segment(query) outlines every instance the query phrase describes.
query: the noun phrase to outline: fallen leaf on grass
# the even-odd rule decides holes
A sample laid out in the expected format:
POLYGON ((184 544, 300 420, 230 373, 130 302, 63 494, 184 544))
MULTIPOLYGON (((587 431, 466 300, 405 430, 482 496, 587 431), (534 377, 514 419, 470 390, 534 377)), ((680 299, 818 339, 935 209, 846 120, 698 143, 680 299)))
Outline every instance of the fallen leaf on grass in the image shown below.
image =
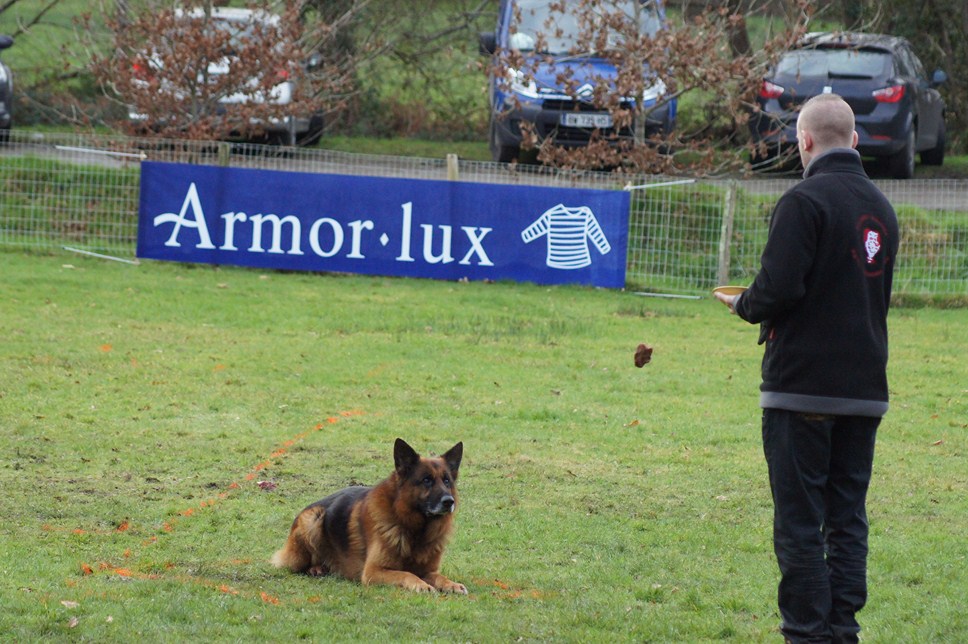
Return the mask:
POLYGON ((69 600, 62 600, 60 603, 65 607, 69 609, 74 609, 79 607, 80 605, 78 602, 69 600))
POLYGON ((942 445, 944 441, 942 440, 938 440, 934 442, 933 441, 932 446, 937 446, 942 445))
POLYGON ((651 361, 653 350, 653 348, 645 344, 639 344, 634 355, 634 362, 635 366, 640 368, 651 361))
POLYGON ((79 623, 79 618, 75 616, 72 616, 68 622, 68 627, 71 628, 75 628, 79 623))
POLYGON ((258 481, 257 484, 260 489, 268 491, 272 491, 276 489, 277 485, 275 482, 263 480, 264 481, 258 481))

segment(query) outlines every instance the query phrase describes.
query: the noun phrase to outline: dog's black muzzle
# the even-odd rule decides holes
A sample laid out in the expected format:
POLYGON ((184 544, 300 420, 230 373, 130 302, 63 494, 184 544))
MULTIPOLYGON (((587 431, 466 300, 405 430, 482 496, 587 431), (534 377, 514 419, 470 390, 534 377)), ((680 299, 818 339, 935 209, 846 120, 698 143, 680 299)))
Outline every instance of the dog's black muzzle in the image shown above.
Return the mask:
POLYGON ((440 497, 435 504, 428 504, 427 514, 436 516, 448 514, 453 512, 455 508, 456 502, 455 498, 451 494, 447 494, 440 497))

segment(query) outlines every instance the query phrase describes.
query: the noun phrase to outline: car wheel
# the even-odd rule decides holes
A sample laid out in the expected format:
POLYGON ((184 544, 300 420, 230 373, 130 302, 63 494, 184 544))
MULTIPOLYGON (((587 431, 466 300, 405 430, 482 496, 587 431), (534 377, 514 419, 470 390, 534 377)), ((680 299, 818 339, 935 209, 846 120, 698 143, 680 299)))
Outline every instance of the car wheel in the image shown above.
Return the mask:
POLYGON ((492 116, 489 131, 489 146, 492 158, 495 162, 508 163, 512 161, 518 157, 520 152, 517 146, 502 145, 498 139, 497 130, 497 124, 492 116))
POLYGON ((308 130, 297 138, 297 145, 304 147, 316 147, 319 143, 322 137, 324 129, 324 121, 322 115, 314 115, 310 120, 309 126, 308 130))
POLYGON ((941 166, 944 160, 946 141, 946 127, 942 118, 939 127, 935 147, 921 152, 920 155, 921 162, 926 165, 935 166, 941 166))
POLYGON ((912 178, 914 174, 915 158, 915 140, 916 134, 914 128, 912 127, 901 150, 892 155, 888 159, 888 167, 890 175, 896 179, 908 179, 912 178))

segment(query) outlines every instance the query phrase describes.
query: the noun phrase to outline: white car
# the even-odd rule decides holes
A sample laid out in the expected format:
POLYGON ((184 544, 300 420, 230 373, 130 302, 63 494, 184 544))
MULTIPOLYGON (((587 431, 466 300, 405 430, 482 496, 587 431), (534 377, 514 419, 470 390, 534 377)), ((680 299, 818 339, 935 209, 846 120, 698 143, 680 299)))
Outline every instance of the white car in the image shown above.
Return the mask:
MULTIPOLYGON (((166 92, 180 102, 191 106, 204 116, 225 116, 231 114, 234 106, 269 104, 274 107, 292 105, 296 88, 294 80, 286 69, 261 70, 257 73, 274 73, 279 80, 267 93, 260 77, 253 77, 240 84, 238 80, 226 78, 239 61, 231 48, 222 58, 208 62, 206 70, 188 83, 166 78, 165 57, 156 50, 143 54, 135 65, 135 77, 133 83, 139 91, 149 90, 166 92), (220 96, 217 89, 212 90, 217 103, 213 108, 204 104, 203 100, 192 101, 189 97, 203 94, 197 89, 203 85, 216 89, 220 79, 228 81, 232 89, 220 96)), ((253 128, 240 128, 219 138, 251 140, 292 145, 316 145, 323 131, 323 119, 321 111, 315 110, 305 115, 272 108, 273 115, 263 118, 250 117, 249 123, 253 128)), ((280 19, 278 15, 256 10, 224 7, 213 7, 208 19, 213 28, 230 33, 230 41, 243 50, 259 40, 259 35, 278 26, 280 19)), ((160 129, 158 125, 168 122, 166 118, 151 115, 130 104, 128 117, 131 122, 149 129, 160 129)), ((201 21, 207 19, 203 9, 182 10, 177 9, 174 14, 177 21, 201 21)), ((305 66, 312 68, 317 62, 312 58, 305 66)), ((173 57, 177 52, 167 52, 173 57)))

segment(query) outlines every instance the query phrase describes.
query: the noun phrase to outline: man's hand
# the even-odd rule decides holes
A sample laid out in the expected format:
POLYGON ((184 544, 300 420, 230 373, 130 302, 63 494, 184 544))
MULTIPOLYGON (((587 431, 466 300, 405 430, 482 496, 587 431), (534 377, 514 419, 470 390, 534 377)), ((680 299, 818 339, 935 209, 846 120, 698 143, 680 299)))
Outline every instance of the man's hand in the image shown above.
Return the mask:
POLYGON ((714 293, 715 298, 727 306, 731 314, 736 314, 734 306, 735 302, 740 295, 729 295, 718 292, 714 293))

